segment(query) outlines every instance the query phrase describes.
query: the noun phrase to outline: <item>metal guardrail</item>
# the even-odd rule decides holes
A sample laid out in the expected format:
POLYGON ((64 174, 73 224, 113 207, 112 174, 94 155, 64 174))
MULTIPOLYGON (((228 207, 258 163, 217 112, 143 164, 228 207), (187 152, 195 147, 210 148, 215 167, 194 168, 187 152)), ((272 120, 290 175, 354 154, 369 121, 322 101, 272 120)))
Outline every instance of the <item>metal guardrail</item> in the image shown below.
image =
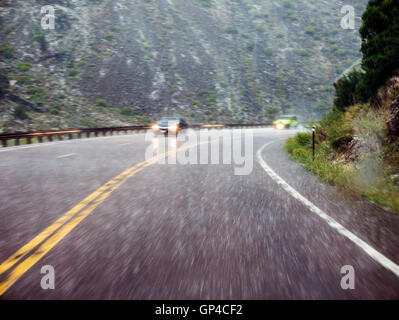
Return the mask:
MULTIPOLYGON (((127 134, 130 132, 131 134, 138 133, 143 131, 152 130, 151 124, 146 126, 138 126, 116 127, 95 128, 62 130, 27 132, 20 132, 5 134, 0 134, 0 139, 2 147, 8 147, 8 141, 14 140, 16 146, 20 145, 20 139, 26 139, 26 144, 32 144, 32 139, 37 139, 39 143, 45 142, 45 137, 48 142, 53 142, 55 137, 59 140, 63 140, 67 137, 69 140, 77 138, 78 139, 84 137, 88 138, 93 135, 96 137, 101 136, 105 136, 109 134, 113 135, 122 133, 127 134)), ((270 126, 273 123, 263 123, 261 124, 205 124, 189 125, 188 128, 200 130, 201 129, 211 129, 234 128, 250 128, 270 126)))

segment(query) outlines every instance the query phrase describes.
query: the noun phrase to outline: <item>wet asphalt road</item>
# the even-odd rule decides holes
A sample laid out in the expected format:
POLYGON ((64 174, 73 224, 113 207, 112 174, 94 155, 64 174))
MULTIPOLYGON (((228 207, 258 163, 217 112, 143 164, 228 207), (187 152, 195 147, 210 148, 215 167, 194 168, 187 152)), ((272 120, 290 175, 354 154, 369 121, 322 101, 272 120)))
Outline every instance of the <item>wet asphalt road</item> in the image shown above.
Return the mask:
MULTIPOLYGON (((120 186, 11 286, 0 299, 399 299, 399 278, 368 255, 355 244, 334 229, 286 191, 263 170, 256 157, 256 152, 266 143, 275 141, 263 150, 262 158, 275 172, 303 196, 349 230, 395 263, 399 263, 399 215, 320 181, 297 164, 287 159, 282 147, 287 136, 293 135, 296 131, 278 131, 270 129, 253 129, 253 169, 250 175, 234 175, 234 165, 180 165, 153 164, 137 173, 120 186), (341 277, 340 270, 343 265, 353 265, 355 272, 355 290, 343 290, 340 285, 341 277), (43 275, 39 272, 44 265, 52 265, 55 271, 55 290, 42 290, 40 284, 43 275)), ((141 134, 71 141, 31 147, 20 147, 0 152, 0 264, 90 194, 127 169, 145 160, 145 152, 151 141, 141 134)), ((0 275, 0 284, 10 274, 6 272, 0 275)))

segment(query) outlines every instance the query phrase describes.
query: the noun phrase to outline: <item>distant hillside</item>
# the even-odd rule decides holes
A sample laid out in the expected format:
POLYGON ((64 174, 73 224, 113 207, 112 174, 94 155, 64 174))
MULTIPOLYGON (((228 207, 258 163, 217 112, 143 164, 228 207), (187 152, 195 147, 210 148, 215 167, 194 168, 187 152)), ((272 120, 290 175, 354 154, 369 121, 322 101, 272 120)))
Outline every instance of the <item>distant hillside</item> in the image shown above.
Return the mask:
MULTIPOLYGON (((279 1, 255 0, 77 0, 54 0, 49 2, 56 7, 56 30, 41 30, 40 26, 42 1, 20 0, 0 1, 0 71, 3 76, 0 101, 0 131, 7 131, 141 123, 152 121, 163 115, 177 115, 185 117, 191 122, 243 122, 264 121, 280 113, 297 113, 307 118, 321 116, 332 102, 334 90, 332 84, 338 76, 360 58, 358 30, 344 30, 340 28, 342 1, 289 0, 279 1), (7 80, 17 80, 16 85, 8 86, 7 80)), ((360 27, 360 17, 368 0, 346 1, 357 9, 356 28, 360 27)))

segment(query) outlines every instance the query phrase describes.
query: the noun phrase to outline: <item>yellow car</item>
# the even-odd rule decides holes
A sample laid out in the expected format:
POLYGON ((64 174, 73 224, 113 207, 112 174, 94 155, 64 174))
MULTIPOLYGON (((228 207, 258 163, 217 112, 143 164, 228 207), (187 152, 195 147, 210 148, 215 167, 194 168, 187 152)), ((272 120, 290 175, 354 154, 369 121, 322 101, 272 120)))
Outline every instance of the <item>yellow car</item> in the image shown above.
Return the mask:
POLYGON ((293 127, 297 127, 298 125, 297 117, 293 115, 281 115, 277 120, 273 122, 274 127, 278 129, 287 129, 293 127))

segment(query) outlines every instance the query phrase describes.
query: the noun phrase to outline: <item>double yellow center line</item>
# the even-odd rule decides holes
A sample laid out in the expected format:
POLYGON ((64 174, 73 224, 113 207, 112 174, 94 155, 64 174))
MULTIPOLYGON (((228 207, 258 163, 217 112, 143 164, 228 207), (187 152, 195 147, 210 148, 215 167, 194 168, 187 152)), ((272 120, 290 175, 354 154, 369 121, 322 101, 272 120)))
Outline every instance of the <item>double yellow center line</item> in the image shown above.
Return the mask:
MULTIPOLYGON (((168 156, 168 152, 154 157, 149 160, 141 162, 123 172, 92 193, 42 232, 12 255, 0 265, 0 276, 8 272, 8 276, 0 284, 0 297, 21 277, 35 264, 55 246, 95 209, 117 189, 130 178, 147 167, 168 156), (11 268, 18 264, 14 269, 11 268)), ((204 143, 199 143, 186 146, 175 150, 177 152, 191 148, 204 143)))

